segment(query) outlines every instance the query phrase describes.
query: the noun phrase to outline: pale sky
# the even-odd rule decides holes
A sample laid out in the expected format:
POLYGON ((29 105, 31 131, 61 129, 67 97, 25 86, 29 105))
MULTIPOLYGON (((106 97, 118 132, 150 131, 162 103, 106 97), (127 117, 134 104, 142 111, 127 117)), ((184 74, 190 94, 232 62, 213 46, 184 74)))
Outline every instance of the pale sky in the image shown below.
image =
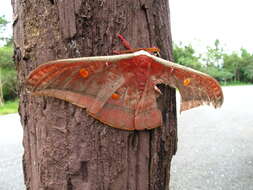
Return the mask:
POLYGON ((253 28, 252 24, 253 14, 253 0, 184 0, 170 0, 171 19, 172 35, 173 41, 178 42, 180 41, 185 42, 193 42, 194 45, 213 44, 215 39, 219 39, 222 44, 226 45, 225 48, 231 51, 234 50, 238 50, 242 47, 246 48, 251 52, 253 52, 253 28))
POLYGON ((12 28, 11 30, 12 26, 11 24, 12 20, 12 11, 11 0, 0 0, 1 1, 0 4, 0 16, 3 16, 4 15, 6 19, 11 23, 9 25, 8 23, 8 28, 5 33, 4 35, 7 36, 11 36, 12 34, 12 28))
MULTIPOLYGON (((230 51, 236 50, 237 52, 242 46, 252 52, 253 52, 253 28, 252 24, 253 14, 253 0, 177 0, 169 0, 171 13, 172 36, 174 42, 192 43, 194 47, 200 51, 208 45, 212 45, 215 39, 219 39, 226 49, 230 51)), ((12 21, 12 13, 11 0, 2 0, 0 6, 0 15, 5 15, 8 20, 12 21)), ((6 33, 11 33, 11 23, 6 33)))

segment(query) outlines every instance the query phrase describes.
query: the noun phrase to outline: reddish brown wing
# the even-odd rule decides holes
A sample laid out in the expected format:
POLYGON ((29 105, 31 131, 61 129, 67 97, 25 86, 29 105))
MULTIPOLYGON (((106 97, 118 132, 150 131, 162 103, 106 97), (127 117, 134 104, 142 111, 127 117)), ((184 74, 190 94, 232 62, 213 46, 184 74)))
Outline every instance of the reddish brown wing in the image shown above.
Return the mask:
POLYGON ((181 107, 180 111, 184 111, 201 105, 203 104, 212 105, 216 108, 221 106, 223 103, 223 93, 221 88, 218 82, 213 78, 206 74, 184 66, 176 64, 171 62, 152 55, 148 55, 148 57, 152 58, 152 64, 154 68, 153 70, 160 70, 155 74, 151 75, 152 81, 155 84, 163 83, 172 87, 179 89, 181 97, 181 107))
POLYGON ((178 67, 172 67, 165 73, 159 78, 164 83, 178 89, 180 93, 181 97, 181 106, 180 111, 184 111, 201 105, 203 104, 212 105, 216 108, 221 106, 223 102, 223 95, 222 90, 219 84, 216 80, 209 76, 203 73, 198 72, 189 68, 180 66, 178 67))
POLYGON ((33 95, 49 96, 58 98, 69 102, 83 108, 86 108, 87 112, 99 120, 113 127, 129 130, 141 130, 147 128, 149 129, 157 127, 161 125, 161 118, 160 111, 156 108, 155 94, 153 87, 149 80, 147 64, 144 64, 144 68, 139 68, 139 64, 137 56, 126 59, 110 61, 97 61, 86 59, 77 61, 73 59, 56 61, 50 62, 42 65, 30 73, 27 79, 27 82, 33 95), (144 73, 140 76, 138 75, 139 71, 144 73), (139 104, 139 102, 148 102, 148 104, 144 103, 139 104))
POLYGON ((112 56, 62 60, 50 62, 39 67, 32 72, 28 77, 27 82, 31 89, 33 95, 41 95, 50 96, 65 100, 82 108, 86 108, 87 112, 97 119, 113 127, 128 130, 139 130, 155 128, 161 126, 162 122, 161 113, 157 106, 156 99, 160 94, 155 90, 155 85, 159 83, 163 83, 179 89, 182 99, 181 111, 183 111, 200 105, 204 103, 208 104, 212 103, 216 108, 222 104, 223 98, 221 88, 215 80, 207 75, 153 56, 145 52, 141 51, 136 53, 112 56))

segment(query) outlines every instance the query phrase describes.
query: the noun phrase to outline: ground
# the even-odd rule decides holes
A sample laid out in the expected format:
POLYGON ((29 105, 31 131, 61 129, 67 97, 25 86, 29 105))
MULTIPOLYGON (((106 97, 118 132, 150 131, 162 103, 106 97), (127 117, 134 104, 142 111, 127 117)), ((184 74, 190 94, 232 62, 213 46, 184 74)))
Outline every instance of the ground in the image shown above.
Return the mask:
POLYGON ((216 110, 209 107, 201 107, 187 112, 183 112, 179 118, 179 138, 178 151, 172 162, 171 186, 171 190, 253 190, 253 110, 252 112, 253 104, 252 98, 253 96, 253 86, 239 86, 235 87, 223 87, 225 98, 224 104, 221 109, 216 110))
POLYGON ((10 115, 0 116, 0 172, 0 190, 21 190, 25 188, 24 186, 22 168, 22 156, 23 152, 22 141, 22 129, 19 118, 18 114, 8 114, 10 115))
MULTIPOLYGON (((179 138, 178 151, 172 162, 171 185, 171 190, 249 190, 253 190, 253 120, 252 113, 253 103, 252 99, 253 95, 253 86, 239 86, 235 87, 224 87, 225 101, 222 108, 216 110, 210 107, 200 107, 180 114, 178 118, 179 138)), ((24 189, 21 164, 22 154, 22 145, 21 141, 22 135, 22 129, 19 123, 19 119, 17 113, 5 116, 0 116, 0 189, 9 190, 20 190, 24 189)))

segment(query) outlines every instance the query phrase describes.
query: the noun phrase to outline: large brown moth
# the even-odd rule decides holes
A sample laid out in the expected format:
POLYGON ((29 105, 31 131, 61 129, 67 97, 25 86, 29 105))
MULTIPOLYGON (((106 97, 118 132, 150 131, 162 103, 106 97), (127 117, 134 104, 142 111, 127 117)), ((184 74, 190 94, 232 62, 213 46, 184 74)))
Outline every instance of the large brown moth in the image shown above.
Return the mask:
POLYGON ((120 55, 103 56, 87 57, 50 61, 41 65, 31 72, 27 78, 27 83, 32 95, 45 96, 49 96, 61 99, 86 109, 87 113, 104 123, 113 127, 126 130, 137 130, 152 129, 162 125, 162 120, 161 111, 158 109, 156 99, 162 94, 156 86, 161 83, 178 89, 181 96, 181 112, 204 104, 212 104, 215 108, 221 106, 223 102, 223 95, 222 90, 219 84, 216 80, 204 73, 171 62, 151 54, 160 51, 156 48, 131 49, 128 43, 123 37, 119 35, 123 43, 129 50, 118 52, 120 55))

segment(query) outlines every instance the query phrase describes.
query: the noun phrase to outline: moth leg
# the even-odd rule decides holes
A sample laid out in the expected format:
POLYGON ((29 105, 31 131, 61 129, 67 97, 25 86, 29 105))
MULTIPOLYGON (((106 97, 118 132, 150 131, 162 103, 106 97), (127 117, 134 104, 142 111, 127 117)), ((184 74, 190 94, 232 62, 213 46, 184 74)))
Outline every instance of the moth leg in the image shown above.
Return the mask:
POLYGON ((119 39, 120 37, 121 42, 123 45, 127 50, 123 50, 117 51, 119 50, 113 50, 113 54, 123 54, 136 52, 142 50, 146 51, 152 54, 154 54, 154 53, 159 55, 160 49, 156 47, 144 48, 134 48, 136 49, 131 48, 130 44, 122 35, 118 34, 117 35, 119 39))
POLYGON ((121 35, 119 34, 117 34, 118 38, 120 38, 121 42, 126 49, 131 50, 132 49, 129 42, 121 35))
POLYGON ((123 51, 113 50, 113 54, 118 54, 131 53, 135 51, 132 51, 132 49, 129 42, 120 34, 117 34, 117 36, 121 41, 121 42, 123 45, 127 50, 123 51))

